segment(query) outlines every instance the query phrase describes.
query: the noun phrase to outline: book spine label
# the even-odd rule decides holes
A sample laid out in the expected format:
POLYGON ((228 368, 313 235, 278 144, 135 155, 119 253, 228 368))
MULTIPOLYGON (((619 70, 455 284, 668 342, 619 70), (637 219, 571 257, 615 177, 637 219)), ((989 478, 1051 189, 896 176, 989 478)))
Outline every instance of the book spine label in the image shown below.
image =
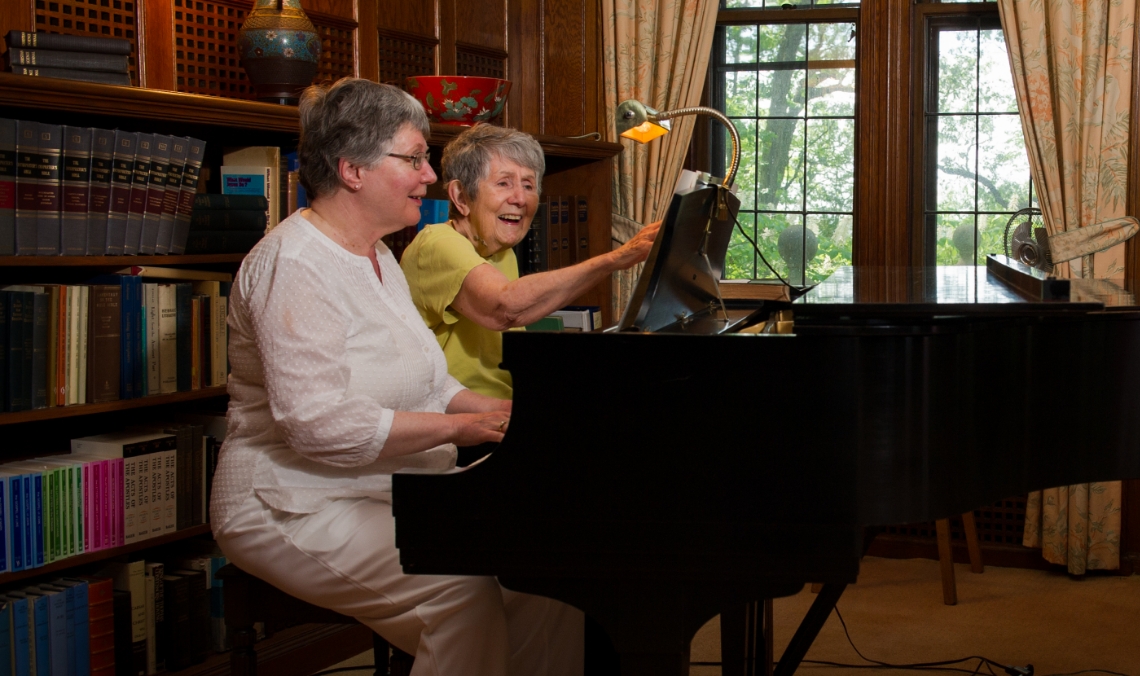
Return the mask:
POLYGON ((130 211, 134 173, 135 149, 138 133, 116 131, 113 161, 111 202, 108 216, 107 255, 122 255, 125 251, 126 234, 130 211))
POLYGON ((64 126, 62 130, 63 138, 62 215, 61 247, 63 255, 76 256, 87 255, 87 215, 90 192, 91 128, 64 126))
POLYGON ((168 137, 170 145, 170 159, 167 167, 165 188, 164 192, 158 239, 156 243, 156 254, 168 254, 172 245, 174 226, 181 194, 181 188, 187 153, 187 141, 181 137, 168 137))
POLYGON ((0 256, 16 255, 15 217, 17 168, 16 141, 16 120, 0 118, 0 256))
POLYGON ((17 255, 35 255, 37 251, 38 184, 39 154, 38 149, 39 125, 35 122, 20 120, 17 124, 17 142, 16 147, 17 167, 15 218, 15 246, 17 255))
POLYGON ((136 154, 134 160, 130 204, 127 223, 127 230, 124 243, 124 254, 133 255, 138 253, 142 237, 143 221, 146 210, 147 197, 151 157, 151 147, 153 143, 153 134, 147 134, 139 133, 136 145, 136 154))
POLYGON ((153 255, 156 250, 165 197, 170 150, 170 137, 155 134, 150 148, 152 154, 148 179, 143 229, 141 237, 139 253, 145 255, 153 255))
POLYGON ((107 219, 111 204, 113 165, 114 132, 100 129, 92 129, 92 147, 87 220, 87 255, 105 255, 107 246, 107 219))
POLYGON ((39 124, 39 185, 37 191, 37 255, 58 255, 61 251, 60 235, 61 235, 60 218, 61 196, 62 129, 61 125, 39 124))

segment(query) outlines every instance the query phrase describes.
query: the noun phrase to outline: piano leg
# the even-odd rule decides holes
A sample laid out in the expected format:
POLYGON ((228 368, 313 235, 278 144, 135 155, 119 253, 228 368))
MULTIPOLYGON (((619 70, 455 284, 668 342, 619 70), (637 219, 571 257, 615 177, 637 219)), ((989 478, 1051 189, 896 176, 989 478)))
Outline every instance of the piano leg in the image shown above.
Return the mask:
POLYGON ((798 667, 831 613, 847 585, 839 583, 829 583, 823 585, 812 605, 775 667, 773 676, 792 676, 798 667))
POLYGON ((772 676, 772 602, 770 598, 762 601, 736 605, 721 611, 720 625, 722 676, 772 676))

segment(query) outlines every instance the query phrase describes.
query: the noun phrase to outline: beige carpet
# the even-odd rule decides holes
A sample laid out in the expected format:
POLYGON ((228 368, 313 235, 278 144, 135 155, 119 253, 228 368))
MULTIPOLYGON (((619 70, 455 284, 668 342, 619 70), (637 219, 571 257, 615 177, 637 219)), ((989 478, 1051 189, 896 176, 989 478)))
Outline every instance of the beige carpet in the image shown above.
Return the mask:
MULTIPOLYGON (((1034 665, 1036 676, 1100 669, 1135 676, 1140 676, 1140 577, 1091 576, 1080 582, 1060 573, 989 567, 982 575, 972 575, 966 565, 957 565, 959 605, 946 607, 942 602, 938 562, 923 559, 901 560, 865 558, 858 583, 848 588, 838 606, 860 651, 869 658, 894 664, 946 660, 978 654, 1008 665, 1034 665)), ((779 655, 815 596, 805 589, 797 596, 775 600, 775 653, 779 655)), ((807 658, 854 664, 862 663, 848 643, 833 613, 807 658)), ((697 633, 690 658, 695 662, 719 662, 719 624, 715 618, 697 633)), ((869 676, 900 672, 892 670, 821 667, 805 664, 798 672, 826 676, 869 676)), ((693 666, 690 676, 720 676, 719 666, 693 666)), ((371 652, 337 666, 372 664, 371 652)), ((976 660, 962 665, 969 674, 977 664, 976 660)))
MULTIPOLYGON (((870 659, 897 664, 946 660, 978 654, 1007 665, 1033 664, 1038 676, 1099 669, 1140 676, 1140 577, 1090 576, 1078 582, 1061 573, 990 567, 981 575, 971 574, 967 565, 956 565, 958 605, 946 606, 942 601, 938 562, 924 559, 902 560, 866 558, 857 584, 848 587, 838 605, 856 647, 870 659)), ((865 665, 849 644, 833 612, 806 659, 865 665)), ((775 655, 779 655, 815 597, 806 589, 797 596, 775 600, 775 655)), ((692 661, 719 661, 719 626, 715 618, 699 632, 693 644, 692 661)), ((804 664, 798 672, 835 676, 902 673, 894 670, 821 667, 804 664)), ((719 667, 692 667, 691 676, 719 676, 719 667)), ((967 665, 967 674, 978 664, 976 659, 967 665)))

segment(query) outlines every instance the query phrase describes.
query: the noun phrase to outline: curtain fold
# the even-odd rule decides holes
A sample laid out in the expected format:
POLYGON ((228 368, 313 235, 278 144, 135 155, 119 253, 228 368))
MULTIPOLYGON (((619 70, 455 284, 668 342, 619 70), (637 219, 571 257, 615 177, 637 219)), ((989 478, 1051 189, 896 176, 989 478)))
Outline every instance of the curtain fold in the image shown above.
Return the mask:
MULTIPOLYGON (((699 104, 712 46, 718 3, 708 0, 602 0, 604 59, 603 70, 606 124, 603 132, 607 141, 617 142, 615 112, 618 103, 628 99, 636 99, 657 110, 665 111, 699 104)), ((682 168, 696 118, 687 116, 673 120, 671 133, 647 145, 622 140, 625 150, 615 158, 612 237, 617 244, 624 243, 644 224, 663 216, 682 168)), ((619 314, 623 312, 641 267, 614 274, 614 311, 619 314)))
MULTIPOLYGON (((1123 279, 1125 241, 1140 229, 1140 222, 1126 214, 1132 83, 1132 52, 1137 2, 1114 0, 998 0, 1033 178, 1053 254, 1058 276, 1123 279)), ((1066 566, 1071 574, 1083 574, 1090 569, 1115 569, 1119 567, 1121 483, 1115 482, 1074 485, 1029 494, 1023 544, 1041 548, 1045 560, 1066 566)))

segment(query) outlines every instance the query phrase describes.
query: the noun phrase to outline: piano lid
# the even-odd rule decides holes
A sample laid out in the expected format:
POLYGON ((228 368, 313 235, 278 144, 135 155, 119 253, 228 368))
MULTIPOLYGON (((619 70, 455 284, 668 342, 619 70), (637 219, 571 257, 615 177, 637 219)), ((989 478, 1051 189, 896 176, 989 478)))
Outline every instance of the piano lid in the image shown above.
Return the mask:
POLYGON ((1013 288, 987 272, 986 267, 969 265, 919 268, 862 266, 841 268, 794 303, 798 320, 801 315, 848 315, 858 303, 860 315, 900 316, 997 315, 1005 316, 1028 315, 1058 315, 1102 310, 1106 308, 1135 309, 1134 295, 1109 280, 1071 280, 1071 301, 1033 301, 1025 299, 1013 288))

